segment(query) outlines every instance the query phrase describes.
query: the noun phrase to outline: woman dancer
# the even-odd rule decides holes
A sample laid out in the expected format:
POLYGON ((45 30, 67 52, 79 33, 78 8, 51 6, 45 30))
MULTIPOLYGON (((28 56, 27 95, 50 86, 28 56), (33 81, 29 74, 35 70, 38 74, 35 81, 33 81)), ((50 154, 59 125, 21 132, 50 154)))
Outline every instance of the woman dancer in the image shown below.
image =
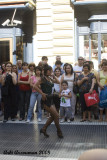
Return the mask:
POLYGON ((52 87, 55 85, 52 83, 60 83, 58 79, 53 75, 52 74, 52 67, 48 66, 45 66, 44 69, 44 76, 37 82, 35 86, 35 90, 41 94, 42 96, 42 102, 45 110, 47 110, 50 114, 51 115, 47 121, 46 122, 46 123, 40 131, 40 134, 43 133, 45 137, 49 137, 49 136, 46 131, 48 126, 54 121, 55 125, 57 129, 57 134, 59 138, 63 138, 62 132, 59 125, 59 116, 58 112, 57 112, 55 107, 53 105, 53 100, 52 87), (41 86, 41 90, 40 88, 39 86, 41 86))

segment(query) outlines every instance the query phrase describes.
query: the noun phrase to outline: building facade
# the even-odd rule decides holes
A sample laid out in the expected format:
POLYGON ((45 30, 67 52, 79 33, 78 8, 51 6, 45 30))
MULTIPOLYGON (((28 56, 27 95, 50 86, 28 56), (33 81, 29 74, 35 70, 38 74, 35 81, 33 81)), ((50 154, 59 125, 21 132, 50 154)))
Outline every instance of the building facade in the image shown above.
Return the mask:
POLYGON ((53 66, 55 59, 56 55, 60 55, 62 57, 62 61, 65 62, 73 63, 74 61, 74 11, 72 6, 70 0, 14 0, 0 0, 0 54, 1 58, 0 63, 4 61, 10 60, 11 62, 16 63, 17 59, 22 59, 23 61, 32 62, 32 61, 36 63, 37 65, 39 61, 40 61, 42 56, 48 56, 49 62, 50 65, 53 66), (20 23, 16 24, 14 20, 18 20, 19 22, 20 23))
POLYGON ((62 57, 62 61, 65 62, 73 63, 74 59, 74 10, 71 4, 70 0, 36 0, 36 5, 37 25, 37 33, 33 36, 35 46, 34 47, 34 61, 36 62, 40 61, 42 56, 48 56, 48 63, 52 66, 55 61, 55 59, 56 55, 60 55, 62 57))
POLYGON ((74 6, 74 10, 75 32, 75 57, 82 56, 86 58, 88 60, 92 60, 94 63, 96 69, 98 69, 98 64, 100 63, 101 59, 107 58, 107 0, 102 1, 98 0, 71 0, 71 2, 74 6))
POLYGON ((35 8, 36 10, 35 0, 0 0, 0 63, 8 61, 10 61, 14 64, 16 64, 17 59, 21 59, 28 62, 33 61, 33 38, 32 38, 35 31, 35 22, 33 19, 35 19, 35 8))

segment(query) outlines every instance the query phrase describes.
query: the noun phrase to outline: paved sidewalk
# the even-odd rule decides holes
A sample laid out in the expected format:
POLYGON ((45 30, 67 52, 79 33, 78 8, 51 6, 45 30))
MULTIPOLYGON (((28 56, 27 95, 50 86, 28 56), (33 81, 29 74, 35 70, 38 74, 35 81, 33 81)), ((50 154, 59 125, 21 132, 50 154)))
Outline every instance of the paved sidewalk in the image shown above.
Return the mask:
POLYGON ((9 123, 0 123, 0 153, 1 155, 0 160, 4 157, 4 158, 8 155, 10 160, 14 155, 16 160, 17 160, 18 156, 22 156, 24 160, 27 157, 31 158, 31 160, 35 159, 35 157, 39 159, 36 160, 42 159, 53 160, 53 159, 58 160, 62 159, 63 160, 77 160, 80 155, 85 151, 90 149, 99 148, 107 148, 107 125, 87 125, 89 124, 81 125, 75 124, 71 125, 67 124, 61 125, 61 127, 64 137, 64 139, 59 139, 56 134, 56 129, 53 123, 50 127, 49 127, 47 131, 50 136, 49 138, 45 138, 44 135, 40 135, 39 131, 43 126, 43 124, 35 124, 15 123, 11 123, 7 122, 9 123))

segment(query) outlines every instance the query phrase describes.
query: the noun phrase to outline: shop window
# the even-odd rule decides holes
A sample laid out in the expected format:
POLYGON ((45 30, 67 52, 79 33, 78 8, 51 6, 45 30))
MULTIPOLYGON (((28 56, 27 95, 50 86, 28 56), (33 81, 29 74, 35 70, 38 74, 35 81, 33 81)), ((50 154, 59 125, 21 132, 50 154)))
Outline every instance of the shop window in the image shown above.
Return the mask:
POLYGON ((82 35, 84 36, 79 36, 79 56, 81 56, 85 58, 87 60, 89 60, 89 35, 82 35))
POLYGON ((19 59, 23 60, 23 37, 16 37, 16 59, 18 60, 19 59))
POLYGON ((91 34, 91 60, 92 60, 94 64, 94 67, 97 71, 98 69, 98 34, 91 34))
POLYGON ((102 34, 101 37, 101 59, 107 59, 107 34, 102 34))

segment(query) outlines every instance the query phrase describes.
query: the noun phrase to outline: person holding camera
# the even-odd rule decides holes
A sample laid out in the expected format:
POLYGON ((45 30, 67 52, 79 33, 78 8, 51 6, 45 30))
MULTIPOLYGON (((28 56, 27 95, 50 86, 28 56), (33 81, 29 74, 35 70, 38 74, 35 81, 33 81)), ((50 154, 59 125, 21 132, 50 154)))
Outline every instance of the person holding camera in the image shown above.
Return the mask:
POLYGON ((12 72, 12 64, 11 62, 7 62, 6 65, 6 71, 2 76, 2 95, 4 98, 4 121, 2 122, 7 122, 9 117, 11 117, 11 120, 14 121, 15 119, 15 113, 16 107, 15 109, 16 99, 16 90, 15 85, 17 84, 17 80, 16 73, 12 72))

